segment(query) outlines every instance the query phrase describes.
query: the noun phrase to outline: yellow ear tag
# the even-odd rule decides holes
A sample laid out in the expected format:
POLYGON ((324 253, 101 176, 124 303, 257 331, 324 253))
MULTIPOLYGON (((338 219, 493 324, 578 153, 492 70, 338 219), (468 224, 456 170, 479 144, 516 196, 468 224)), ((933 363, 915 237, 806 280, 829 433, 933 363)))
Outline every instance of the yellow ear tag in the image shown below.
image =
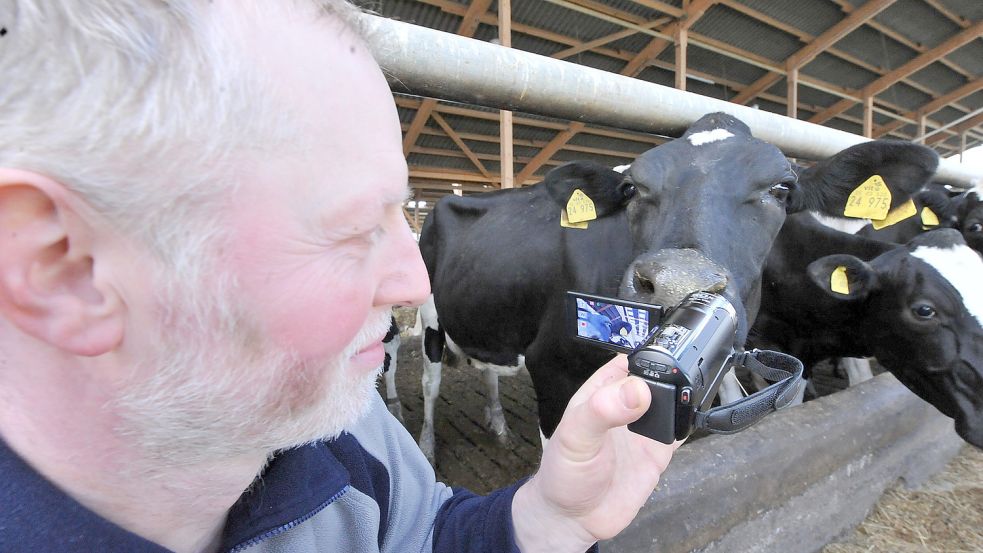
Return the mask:
POLYGON ((891 193, 881 176, 873 175, 856 188, 849 196, 844 212, 846 217, 865 218, 875 220, 883 220, 887 216, 891 203, 891 193))
POLYGON ((872 225, 875 230, 887 227, 909 218, 917 214, 917 208, 912 200, 910 200, 890 211, 886 217, 882 220, 872 220, 872 225))
POLYGON ((586 229, 589 227, 587 222, 574 223, 570 223, 568 219, 567 213, 565 210, 561 210, 560 223, 561 227, 567 228, 586 229))
POLYGON ((572 194, 566 206, 566 212, 569 223, 577 223, 594 220, 597 218, 595 207, 593 201, 584 193, 580 189, 576 189, 572 194))
POLYGON ((831 273, 830 286, 832 291, 844 295, 849 295, 850 291, 849 290, 848 279, 845 266, 839 266, 831 273))
POLYGON ((923 228, 927 230, 929 228, 933 227, 938 226, 940 222, 937 215, 931 209, 927 207, 923 207, 921 214, 921 219, 923 228))

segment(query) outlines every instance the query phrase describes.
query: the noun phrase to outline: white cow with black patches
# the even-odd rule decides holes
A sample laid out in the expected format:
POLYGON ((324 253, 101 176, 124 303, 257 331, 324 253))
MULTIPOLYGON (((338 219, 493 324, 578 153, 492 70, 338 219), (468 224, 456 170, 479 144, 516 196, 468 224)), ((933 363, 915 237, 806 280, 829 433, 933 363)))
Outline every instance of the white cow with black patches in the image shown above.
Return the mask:
POLYGON ((750 336, 753 346, 776 348, 800 358, 807 368, 826 357, 874 357, 912 391, 955 420, 957 433, 969 443, 983 448, 983 289, 983 261, 956 230, 948 229, 922 234, 902 247, 829 229, 807 216, 788 220, 765 268, 761 309, 750 336))

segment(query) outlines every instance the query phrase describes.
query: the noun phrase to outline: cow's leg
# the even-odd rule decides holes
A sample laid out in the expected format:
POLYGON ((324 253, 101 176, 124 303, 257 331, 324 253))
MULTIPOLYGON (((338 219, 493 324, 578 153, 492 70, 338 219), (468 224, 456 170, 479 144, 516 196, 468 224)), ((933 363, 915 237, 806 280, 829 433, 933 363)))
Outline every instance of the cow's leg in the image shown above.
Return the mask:
POLYGON ((873 378, 872 370, 869 360, 865 358, 841 358, 839 362, 840 367, 845 371, 849 385, 852 386, 869 379, 873 378))
POLYGON ((718 393, 721 405, 726 405, 741 399, 745 396, 743 388, 737 378, 733 368, 727 371, 722 380, 718 393))
POLYGON ((489 429, 495 434, 498 441, 503 445, 508 445, 510 440, 510 433, 504 415, 503 408, 500 401, 498 380, 500 375, 494 370, 490 369, 486 369, 482 371, 486 386, 487 398, 487 404, 485 408, 485 422, 489 429))
POLYGON ((388 410, 402 423, 405 424, 402 412, 402 407, 398 395, 395 378, 397 366, 397 356, 401 341, 398 326, 394 317, 391 322, 391 327, 383 342, 385 352, 385 356, 383 368, 386 393, 386 402, 388 410))
POLYGON ((419 439, 419 446, 432 465, 436 466, 435 459, 434 426, 434 409, 439 393, 441 376, 444 335, 440 328, 432 294, 427 302, 419 308, 424 330, 423 345, 423 364, 422 387, 424 403, 424 411, 423 422, 419 439))
POLYGON ((515 365, 500 365, 483 361, 469 356, 448 336, 446 336, 446 348, 450 354, 464 361, 463 365, 481 371, 486 386, 487 402, 484 413, 486 426, 496 435, 498 441, 503 445, 509 445, 511 432, 508 427, 500 400, 499 389, 499 376, 515 376, 518 371, 525 366, 524 356, 518 354, 515 365))

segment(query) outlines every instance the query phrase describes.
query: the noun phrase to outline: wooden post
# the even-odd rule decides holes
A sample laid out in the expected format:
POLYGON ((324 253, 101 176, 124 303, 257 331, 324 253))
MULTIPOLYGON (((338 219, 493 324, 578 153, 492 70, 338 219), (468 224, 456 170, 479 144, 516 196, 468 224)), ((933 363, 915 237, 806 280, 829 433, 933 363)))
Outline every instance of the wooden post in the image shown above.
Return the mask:
POLYGON ((966 147, 968 130, 961 132, 960 135, 959 162, 962 163, 964 162, 964 154, 966 150, 966 147))
POLYGON ((918 129, 915 141, 917 143, 924 143, 924 136, 926 133, 926 128, 927 114, 919 115, 918 122, 918 129))
MULTIPOLYGON (((501 188, 511 188, 515 187, 513 153, 513 120, 511 111, 500 110, 500 160, 501 188)), ((510 0, 498 0, 499 39, 502 47, 511 48, 511 9, 510 0)))
POLYGON ((870 94, 863 97, 863 137, 872 138, 873 130, 873 94, 870 94))
POLYGON ((681 25, 675 36, 675 63, 676 67, 675 74, 675 87, 680 90, 686 90, 687 54, 688 31, 684 28, 681 25))
POLYGON ((787 113, 788 117, 795 119, 797 118, 797 96, 798 74, 798 66, 787 68, 787 113))

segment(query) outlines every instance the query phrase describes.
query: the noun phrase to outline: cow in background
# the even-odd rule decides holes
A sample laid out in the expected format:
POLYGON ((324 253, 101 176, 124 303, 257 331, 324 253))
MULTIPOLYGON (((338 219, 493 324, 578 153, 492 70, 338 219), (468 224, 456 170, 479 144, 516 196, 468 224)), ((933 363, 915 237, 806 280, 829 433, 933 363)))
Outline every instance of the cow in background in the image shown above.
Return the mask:
POLYGON ((860 230, 858 234, 884 241, 902 244, 924 232, 942 228, 954 228, 960 232, 969 247, 983 254, 983 185, 952 197, 942 187, 936 187, 920 192, 913 198, 916 208, 916 215, 890 226, 877 230, 871 225, 867 225, 860 230))
POLYGON ((766 262, 763 275, 761 307, 749 338, 749 345, 779 349, 801 359, 808 370, 814 363, 829 357, 874 356, 915 393, 955 420, 958 433, 968 442, 983 448, 983 287, 983 262, 955 230, 945 229, 919 235, 903 246, 833 230, 806 213, 788 217, 766 262))
POLYGON ((776 147, 754 138, 745 124, 726 114, 711 114, 696 122, 682 137, 645 152, 631 165, 627 177, 594 163, 576 162, 555 168, 536 186, 466 197, 446 197, 439 201, 423 226, 419 245, 432 280, 433 301, 421 309, 421 314, 439 315, 438 321, 424 319, 424 420, 420 446, 433 461, 433 407, 438 391, 443 344, 490 367, 514 367, 523 360, 529 370, 536 393, 541 431, 550 436, 571 395, 612 354, 576 342, 569 337, 564 292, 571 290, 673 307, 688 293, 700 290, 723 294, 738 311, 739 328, 735 346, 742 347, 759 304, 761 268, 787 212, 816 209, 839 215, 854 188, 871 174, 879 173, 893 190, 892 208, 904 201, 934 173, 938 158, 924 147, 883 141, 856 146, 804 172, 797 185, 789 162, 776 147), (565 208, 578 191, 591 199, 597 213, 584 229, 560 225, 565 208))

